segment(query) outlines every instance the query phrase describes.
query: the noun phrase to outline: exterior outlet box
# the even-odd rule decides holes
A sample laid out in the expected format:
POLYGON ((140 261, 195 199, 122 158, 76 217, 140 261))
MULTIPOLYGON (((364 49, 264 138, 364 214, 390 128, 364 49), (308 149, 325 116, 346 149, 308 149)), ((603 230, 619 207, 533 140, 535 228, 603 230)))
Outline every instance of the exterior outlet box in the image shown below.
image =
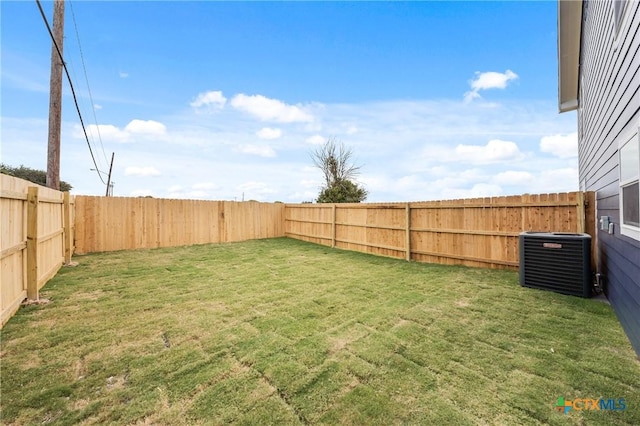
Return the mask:
POLYGON ((600 230, 609 232, 610 233, 609 231, 610 227, 610 217, 608 216, 601 216, 600 221, 600 230))

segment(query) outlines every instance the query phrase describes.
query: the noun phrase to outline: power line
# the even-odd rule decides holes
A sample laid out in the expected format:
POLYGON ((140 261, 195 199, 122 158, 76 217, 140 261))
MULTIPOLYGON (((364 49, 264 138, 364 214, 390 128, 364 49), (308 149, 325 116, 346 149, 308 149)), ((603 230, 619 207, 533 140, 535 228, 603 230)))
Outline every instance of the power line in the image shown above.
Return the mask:
MULTIPOLYGON (((76 69, 76 65, 73 56, 69 55, 69 51, 68 46, 64 46, 62 50, 64 55, 66 55, 67 62, 66 63, 69 68, 71 77, 72 77, 73 81, 77 81, 80 79, 79 74, 76 69)), ((105 165, 101 160, 101 158, 98 154, 98 149, 95 136, 92 128, 90 124, 87 130, 92 147, 96 153, 96 159, 98 163, 101 170, 105 165)), ((79 102, 81 105, 81 109, 86 110, 87 108, 85 100, 83 96, 79 97, 79 102)), ((65 1, 69 0, 62 0, 65 1)))
POLYGON ((108 164, 108 160, 104 148, 96 115, 95 106, 92 95, 89 83, 88 76, 84 60, 82 48, 81 47, 79 33, 74 11, 73 4, 70 0, 71 12, 77 39, 80 56, 83 69, 88 92, 91 105, 97 133, 104 159, 105 159, 105 164, 108 164))
POLYGON ((44 22, 61 61, 67 77, 81 125, 84 133, 85 139, 89 148, 92 160, 98 175, 102 183, 106 185, 100 174, 91 146, 78 103, 77 98, 73 84, 65 61, 53 34, 50 26, 40 2, 40 0, 36 0, 39 9, 44 22))

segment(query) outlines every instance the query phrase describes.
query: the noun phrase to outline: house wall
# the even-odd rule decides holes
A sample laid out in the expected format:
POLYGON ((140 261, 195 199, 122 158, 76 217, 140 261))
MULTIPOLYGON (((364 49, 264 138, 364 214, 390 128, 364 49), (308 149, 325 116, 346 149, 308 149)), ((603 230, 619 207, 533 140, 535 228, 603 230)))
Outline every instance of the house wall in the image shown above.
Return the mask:
POLYGON ((614 235, 598 230, 596 234, 598 250, 598 270, 605 276, 606 294, 635 350, 640 356, 640 241, 620 234, 619 162, 618 147, 621 136, 636 133, 640 123, 640 2, 628 0, 620 27, 616 32, 613 1, 588 1, 584 2, 581 49, 578 120, 580 179, 581 190, 596 191, 596 213, 598 218, 604 215, 610 216, 615 225, 614 235))

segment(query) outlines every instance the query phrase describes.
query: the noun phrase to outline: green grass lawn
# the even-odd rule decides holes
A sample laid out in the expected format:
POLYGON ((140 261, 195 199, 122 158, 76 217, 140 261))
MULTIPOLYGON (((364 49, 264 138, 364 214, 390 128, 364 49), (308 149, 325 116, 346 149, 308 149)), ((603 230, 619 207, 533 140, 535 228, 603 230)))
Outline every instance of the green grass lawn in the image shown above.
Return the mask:
POLYGON ((272 239, 229 244, 77 256, 79 267, 62 269, 40 295, 51 300, 51 304, 25 307, 1 330, 1 403, 3 424, 225 424, 423 424, 427 425, 524 424, 582 425, 587 424, 640 424, 640 365, 611 308, 604 303, 519 287, 517 273, 414 263, 327 248, 289 239, 272 239), (625 398, 626 411, 571 411, 565 415, 554 410, 558 398, 625 398))

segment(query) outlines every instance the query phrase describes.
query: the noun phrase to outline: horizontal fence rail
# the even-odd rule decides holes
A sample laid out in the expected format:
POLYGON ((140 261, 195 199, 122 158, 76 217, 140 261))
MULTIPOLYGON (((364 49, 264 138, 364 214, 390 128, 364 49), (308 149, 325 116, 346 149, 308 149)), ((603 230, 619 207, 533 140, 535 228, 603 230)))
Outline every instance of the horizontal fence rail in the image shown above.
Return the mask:
POLYGON ((274 203, 190 200, 172 199, 76 196, 77 225, 76 244, 76 252, 80 254, 146 248, 173 247, 197 244, 218 243, 284 236, 284 203, 274 203))
POLYGON ((24 180, 0 174, 0 208, 1 212, 0 251, 1 273, 0 290, 0 324, 4 325, 18 309, 21 303, 27 298, 37 300, 41 289, 57 272, 64 263, 69 263, 74 250, 73 244, 74 224, 74 197, 69 196, 68 192, 64 193, 40 186, 24 180))
POLYGON ((285 212, 285 236, 328 246, 423 262, 447 264, 460 264, 469 266, 514 269, 519 266, 518 243, 519 233, 525 231, 588 233, 593 234, 595 225, 593 193, 573 192, 569 193, 512 196, 442 201, 402 203, 333 204, 287 204, 285 212))

